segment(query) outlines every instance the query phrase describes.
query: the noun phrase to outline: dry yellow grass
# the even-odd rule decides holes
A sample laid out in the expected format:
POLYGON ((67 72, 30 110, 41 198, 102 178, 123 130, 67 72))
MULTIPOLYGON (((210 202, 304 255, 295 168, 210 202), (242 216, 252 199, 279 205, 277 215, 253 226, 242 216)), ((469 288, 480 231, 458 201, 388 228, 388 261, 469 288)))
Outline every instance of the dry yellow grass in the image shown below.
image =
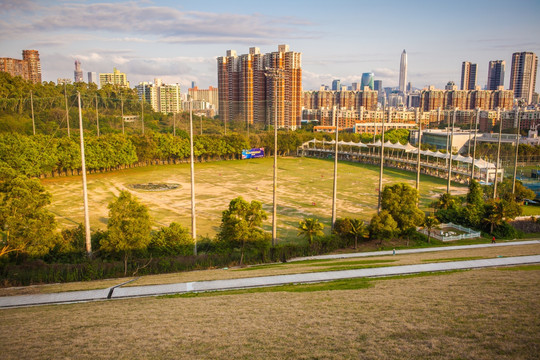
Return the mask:
MULTIPOLYGON (((499 256, 520 256, 540 254, 540 244, 530 244, 515 246, 495 247, 410 254, 402 254, 398 251, 396 256, 383 256, 334 260, 321 262, 295 263, 261 265, 250 268, 239 269, 232 268, 227 270, 217 269, 183 272, 167 274, 143 276, 125 286, 135 286, 214 280, 290 274, 341 269, 345 270, 359 266, 391 266, 416 264, 437 261, 444 259, 472 258, 477 257, 493 258, 499 256)), ((86 290, 107 288, 134 278, 117 279, 44 285, 16 288, 8 288, 0 289, 0 296, 46 293, 51 293, 67 291, 86 290)))
POLYGON ((103 358, 128 359, 232 359, 448 359, 537 359, 540 353, 540 271, 503 271, 489 269, 430 276, 375 281, 375 286, 366 289, 301 293, 278 292, 191 298, 149 298, 4 310, 0 311, 0 333, 4 334, 0 352, 4 359, 37 359, 66 358, 88 359, 103 358))

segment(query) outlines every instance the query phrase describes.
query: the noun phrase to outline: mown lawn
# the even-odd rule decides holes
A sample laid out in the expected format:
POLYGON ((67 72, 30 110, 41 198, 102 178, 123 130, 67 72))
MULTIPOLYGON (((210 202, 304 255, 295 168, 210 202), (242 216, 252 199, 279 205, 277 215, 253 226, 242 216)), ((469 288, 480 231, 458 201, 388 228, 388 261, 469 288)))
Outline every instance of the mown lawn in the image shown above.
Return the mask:
POLYGON ((291 286, 184 297, 157 297, 0 310, 0 333, 7 335, 0 344, 2 359, 100 358, 137 359, 360 359, 537 359, 540 352, 540 270, 536 267, 513 267, 506 271, 488 269, 368 280, 356 279, 322 284, 291 286))
MULTIPOLYGON (((189 164, 140 167, 101 174, 89 174, 88 179, 91 225, 92 229, 102 229, 106 227, 108 212, 107 206, 121 190, 130 190, 143 203, 147 205, 156 226, 165 226, 174 221, 190 227, 191 208, 189 164), (156 191, 133 190, 129 185, 142 183, 175 183, 180 185, 176 190, 156 191)), ((197 234, 213 236, 217 232, 221 219, 221 212, 226 209, 231 199, 242 195, 246 200, 260 200, 270 216, 264 225, 265 230, 271 229, 273 158, 199 163, 195 164, 196 184, 197 234)), ((316 217, 329 227, 331 219, 333 176, 333 161, 307 158, 279 158, 278 163, 278 237, 282 242, 297 241, 297 223, 306 217, 316 217)), ((379 168, 375 166, 348 162, 340 162, 338 172, 337 217, 353 217, 369 220, 376 210, 379 168)), ((83 221, 82 185, 81 177, 46 179, 42 182, 52 195, 52 203, 49 209, 56 214, 61 226, 74 226, 83 221)), ((427 211, 430 205, 446 188, 446 180, 422 175, 420 191, 421 196, 420 207, 427 211)), ((402 182, 415 186, 416 174, 394 169, 384 169, 384 185, 402 182)), ((463 193, 467 189, 462 186, 453 186, 453 193, 463 193)))

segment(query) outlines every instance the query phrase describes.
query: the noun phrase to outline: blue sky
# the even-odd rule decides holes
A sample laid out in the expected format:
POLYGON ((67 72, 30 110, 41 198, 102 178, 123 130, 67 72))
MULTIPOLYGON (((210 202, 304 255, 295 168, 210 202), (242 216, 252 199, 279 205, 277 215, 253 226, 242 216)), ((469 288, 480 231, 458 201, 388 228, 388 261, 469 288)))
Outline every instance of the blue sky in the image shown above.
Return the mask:
POLYGON ((404 48, 408 54, 408 80, 418 89, 431 84, 441 88, 451 79, 459 85, 462 60, 478 63, 478 85, 486 85, 488 60, 507 60, 505 86, 508 86, 512 52, 530 51, 540 54, 540 0, 468 0, 439 1, 433 0, 383 1, 343 0, 334 2, 315 0, 275 0, 260 4, 254 1, 146 1, 115 1, 107 2, 76 0, 62 1, 0 0, 0 56, 21 58, 22 49, 37 49, 41 53, 43 80, 54 81, 60 77, 73 78, 73 63, 76 57, 81 61, 86 81, 86 71, 112 72, 113 66, 126 73, 132 85, 158 77, 169 83, 180 83, 185 90, 193 80, 200 87, 217 86, 216 57, 224 55, 227 49, 235 49, 240 54, 248 52, 249 47, 256 46, 263 52, 276 51, 278 44, 289 44, 291 49, 302 53, 304 90, 314 89, 337 78, 346 84, 359 81, 363 72, 375 72, 375 79, 383 80, 383 86, 397 86, 400 55, 404 48))

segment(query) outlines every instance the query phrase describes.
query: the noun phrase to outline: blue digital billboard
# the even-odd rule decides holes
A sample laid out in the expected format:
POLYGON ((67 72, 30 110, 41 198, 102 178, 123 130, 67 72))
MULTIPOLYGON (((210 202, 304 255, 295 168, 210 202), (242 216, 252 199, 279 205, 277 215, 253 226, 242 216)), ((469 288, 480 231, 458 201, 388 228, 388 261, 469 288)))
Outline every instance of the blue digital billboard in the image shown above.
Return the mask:
POLYGON ((242 150, 242 159, 259 158, 265 157, 264 156, 264 148, 252 148, 254 149, 246 150, 242 150))

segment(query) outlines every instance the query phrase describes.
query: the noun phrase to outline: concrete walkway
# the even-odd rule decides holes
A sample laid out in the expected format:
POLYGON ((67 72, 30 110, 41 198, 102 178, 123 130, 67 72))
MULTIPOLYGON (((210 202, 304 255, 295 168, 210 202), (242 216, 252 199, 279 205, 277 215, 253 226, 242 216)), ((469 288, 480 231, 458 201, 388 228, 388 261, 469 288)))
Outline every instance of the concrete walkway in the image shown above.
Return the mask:
POLYGON ((273 286, 298 283, 311 283, 354 278, 392 276, 419 273, 506 266, 540 263, 540 254, 531 256, 524 256, 476 260, 396 266, 349 270, 271 276, 237 279, 219 280, 144 286, 122 287, 116 287, 100 290, 67 292, 63 293, 28 295, 0 297, 0 308, 18 307, 51 304, 60 304, 122 298, 140 297, 193 292, 239 289, 256 287, 273 286))
MULTIPOLYGON (((516 241, 482 244, 464 245, 437 247, 402 249, 396 250, 396 254, 406 254, 417 253, 432 252, 458 250, 494 247, 513 246, 523 245, 540 244, 540 240, 533 239, 535 240, 516 241)), ((393 255, 393 250, 388 250, 386 251, 363 252, 340 254, 301 257, 288 260, 288 262, 311 260, 344 259, 349 258, 393 255)))

